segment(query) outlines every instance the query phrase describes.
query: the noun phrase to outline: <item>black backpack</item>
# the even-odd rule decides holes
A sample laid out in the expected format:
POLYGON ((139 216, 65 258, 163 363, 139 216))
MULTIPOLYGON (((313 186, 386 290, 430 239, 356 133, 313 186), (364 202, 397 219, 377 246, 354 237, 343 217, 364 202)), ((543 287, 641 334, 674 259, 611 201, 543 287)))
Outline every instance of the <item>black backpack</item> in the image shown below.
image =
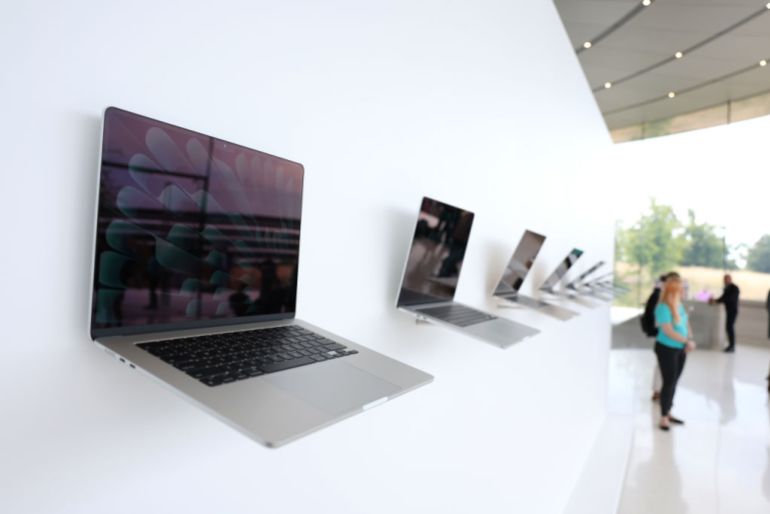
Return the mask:
POLYGON ((642 330, 648 337, 656 337, 658 333, 658 329, 655 324, 655 318, 654 311, 660 296, 660 289, 656 288, 647 300, 643 314, 640 318, 640 322, 642 330))

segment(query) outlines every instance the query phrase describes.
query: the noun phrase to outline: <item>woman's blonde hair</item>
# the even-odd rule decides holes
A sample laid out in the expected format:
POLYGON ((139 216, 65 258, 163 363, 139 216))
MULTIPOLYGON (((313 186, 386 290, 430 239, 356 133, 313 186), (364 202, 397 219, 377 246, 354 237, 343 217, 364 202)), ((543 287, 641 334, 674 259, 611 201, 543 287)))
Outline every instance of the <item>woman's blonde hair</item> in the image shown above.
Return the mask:
POLYGON ((662 290, 660 302, 668 306, 671 311, 674 323, 679 324, 681 320, 679 311, 679 307, 681 300, 682 281, 680 275, 675 272, 667 274, 662 290))

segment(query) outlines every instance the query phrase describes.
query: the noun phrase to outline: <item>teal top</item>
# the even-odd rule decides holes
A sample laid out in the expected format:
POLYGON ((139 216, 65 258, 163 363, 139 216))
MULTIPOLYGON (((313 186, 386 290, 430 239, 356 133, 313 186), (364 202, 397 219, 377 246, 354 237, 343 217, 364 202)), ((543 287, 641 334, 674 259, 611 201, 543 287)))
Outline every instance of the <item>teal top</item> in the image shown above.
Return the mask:
POLYGON ((659 303, 656 307, 654 312, 656 325, 659 329, 658 334, 656 339, 658 343, 676 349, 683 349, 686 345, 669 337, 661 328, 663 324, 670 323, 675 331, 683 337, 688 338, 688 315, 683 305, 679 303, 679 313, 680 319, 679 323, 674 323, 674 321, 671 309, 667 304, 659 303))

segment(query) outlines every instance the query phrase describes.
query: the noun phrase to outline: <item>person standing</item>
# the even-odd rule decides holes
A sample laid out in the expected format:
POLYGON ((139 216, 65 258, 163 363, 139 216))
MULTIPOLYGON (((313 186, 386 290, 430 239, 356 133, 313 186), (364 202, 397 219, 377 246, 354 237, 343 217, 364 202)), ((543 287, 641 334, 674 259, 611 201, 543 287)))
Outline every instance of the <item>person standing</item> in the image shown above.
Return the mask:
POLYGON ((671 410, 677 385, 686 361, 686 354, 695 349, 696 345, 690 336, 692 332, 686 310, 681 302, 682 288, 682 279, 677 273, 670 273, 663 285, 660 301, 655 309, 655 321, 659 331, 656 337, 655 351, 662 377, 662 385, 660 397, 661 416, 659 426, 661 430, 668 431, 671 423, 678 424, 684 424, 682 420, 671 415, 671 410))
MULTIPOLYGON (((655 309, 659 302, 662 287, 668 275, 664 274, 655 282, 653 291, 647 299, 643 313, 640 319, 642 330, 648 337, 655 338, 658 334, 658 329, 655 323, 655 309)), ((662 379, 659 367, 655 366, 653 377, 653 390, 652 401, 659 401, 662 384, 662 379)))
POLYGON ((738 311, 740 290, 733 282, 730 274, 724 274, 724 285, 723 294, 715 300, 710 301, 711 304, 720 303, 724 304, 726 315, 726 323, 725 327, 728 340, 728 345, 723 352, 727 353, 731 353, 735 351, 735 323, 738 315, 738 311))

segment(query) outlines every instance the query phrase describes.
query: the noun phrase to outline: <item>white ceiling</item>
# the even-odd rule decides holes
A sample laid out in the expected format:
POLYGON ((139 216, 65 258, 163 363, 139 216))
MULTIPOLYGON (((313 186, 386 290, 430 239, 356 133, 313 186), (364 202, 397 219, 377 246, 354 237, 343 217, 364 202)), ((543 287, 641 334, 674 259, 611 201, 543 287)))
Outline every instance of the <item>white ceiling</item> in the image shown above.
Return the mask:
MULTIPOLYGON (((758 67, 760 59, 770 59, 770 11, 764 7, 768 0, 657 0, 588 50, 579 51, 578 56, 592 89, 596 88, 595 97, 610 130, 658 120, 770 91, 770 66, 758 67), (608 89, 603 89, 603 84, 640 71, 706 39, 763 8, 763 14, 685 56, 608 89), (691 88, 725 75, 755 65, 751 71, 678 95, 673 99, 665 98, 668 92, 691 88), (626 108, 650 100, 657 100, 635 108, 626 108)), ((640 4, 642 0, 554 0, 574 48, 579 49, 585 41, 590 41, 640 4)))

